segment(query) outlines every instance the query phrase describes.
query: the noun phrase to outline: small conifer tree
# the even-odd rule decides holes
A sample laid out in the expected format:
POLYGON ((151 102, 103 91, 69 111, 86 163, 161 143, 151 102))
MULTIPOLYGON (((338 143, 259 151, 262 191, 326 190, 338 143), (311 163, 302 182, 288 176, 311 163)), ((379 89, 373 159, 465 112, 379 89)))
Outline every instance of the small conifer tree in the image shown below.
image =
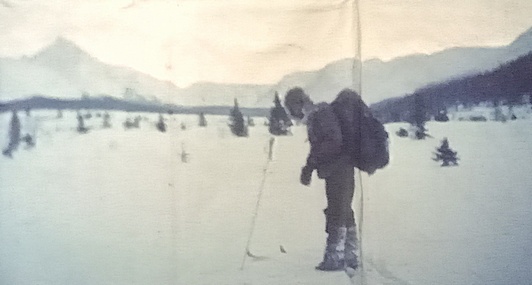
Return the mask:
POLYGON ((107 112, 105 112, 103 116, 103 128, 111 128, 110 117, 109 113, 107 112))
POLYGON ((276 91, 274 99, 274 107, 270 109, 269 126, 269 132, 274 135, 286 135, 290 133, 289 129, 292 123, 287 114, 281 103, 278 93, 276 91))
POLYGON ((507 119, 505 115, 503 113, 501 105, 501 102, 497 100, 494 100, 493 104, 494 108, 493 114, 494 120, 499 122, 503 122, 503 123, 507 121, 507 119))
POLYGON ((157 129, 161 132, 166 132, 166 122, 165 124, 164 119, 162 115, 163 114, 159 114, 159 120, 156 125, 157 129))
POLYGON ((435 154, 434 152, 435 157, 433 157, 433 160, 438 162, 442 162, 441 166, 457 166, 459 158, 457 156, 457 152, 452 150, 449 146, 448 138, 444 138, 444 141, 443 139, 441 145, 438 149, 437 147, 435 154))
POLYGON ((253 118, 251 116, 247 116, 247 123, 249 127, 251 127, 255 126, 255 124, 253 118))
POLYGON ((21 128, 20 121, 19 119, 16 111, 13 111, 11 120, 10 124, 9 135, 9 142, 7 147, 3 151, 3 155, 10 157, 12 157, 12 152, 16 150, 18 147, 20 143, 21 137, 21 128))
POLYGON ((80 133, 84 133, 88 132, 88 128, 85 125, 83 116, 78 111, 77 116, 78 123, 77 130, 80 133))
POLYGON ((411 119, 411 123, 415 129, 415 138, 421 140, 419 139, 424 139, 430 135, 427 134, 427 130, 425 126, 426 118, 426 109, 425 105, 424 100, 421 94, 415 94, 414 97, 414 111, 411 119))
POLYGON ((142 118, 140 117, 142 116, 136 116, 132 121, 131 118, 127 118, 125 122, 123 124, 125 129, 136 128, 140 128, 140 122, 142 118))
POLYGON ((205 115, 202 111, 199 115, 199 126, 202 127, 206 127, 207 125, 207 121, 205 117, 205 115))
POLYGON ((248 135, 248 129, 245 123, 243 115, 240 110, 238 104, 236 97, 234 101, 234 106, 230 113, 230 123, 229 125, 231 130, 233 134, 239 137, 247 137, 248 135))
POLYGON ((449 120, 449 118, 446 111, 444 110, 440 110, 438 114, 434 117, 434 120, 440 122, 448 122, 449 120))
POLYGON ((406 129, 402 128, 400 128, 396 133, 397 136, 402 137, 407 137, 408 135, 408 131, 406 129))

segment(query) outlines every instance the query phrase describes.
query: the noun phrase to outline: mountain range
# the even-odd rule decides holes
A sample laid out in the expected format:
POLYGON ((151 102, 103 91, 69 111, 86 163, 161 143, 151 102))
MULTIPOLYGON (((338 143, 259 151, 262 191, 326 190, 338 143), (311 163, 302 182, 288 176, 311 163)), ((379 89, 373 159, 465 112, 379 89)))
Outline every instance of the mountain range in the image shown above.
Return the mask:
MULTIPOLYGON (((0 102, 39 96, 66 99, 78 99, 82 96, 101 97, 106 96, 138 102, 173 104, 184 106, 225 106, 232 105, 234 97, 238 99, 241 106, 258 108, 271 107, 275 92, 283 94, 292 87, 299 86, 303 88, 317 101, 331 101, 341 89, 353 85, 353 70, 359 67, 360 62, 352 59, 344 59, 333 62, 318 70, 296 72, 284 76, 275 84, 226 84, 207 82, 199 82, 185 88, 180 88, 168 81, 163 81, 127 67, 109 65, 92 56, 67 39, 59 37, 54 43, 33 55, 19 58, 0 58, 0 102)), ((367 102, 374 103, 386 99, 412 93, 417 89, 427 85, 492 69, 520 56, 532 50, 532 27, 507 46, 495 47, 463 47, 447 49, 430 55, 418 54, 398 58, 388 61, 382 61, 377 59, 367 60, 362 63, 362 94, 367 102)))

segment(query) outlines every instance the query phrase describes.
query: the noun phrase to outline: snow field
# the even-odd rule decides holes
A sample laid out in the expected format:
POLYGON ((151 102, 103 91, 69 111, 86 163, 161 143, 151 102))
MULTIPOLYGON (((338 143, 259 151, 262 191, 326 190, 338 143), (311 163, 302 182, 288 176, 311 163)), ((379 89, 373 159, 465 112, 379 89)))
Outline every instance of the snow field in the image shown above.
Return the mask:
MULTIPOLYGON (((124 130, 122 123, 129 114, 111 111, 112 129, 101 129, 102 117, 85 120, 91 131, 82 135, 75 132, 77 122, 75 113, 65 111, 63 119, 57 119, 55 111, 34 111, 32 115, 37 133, 37 147, 32 149, 19 148, 12 159, 0 158, 0 284, 350 284, 344 272, 324 273, 313 270, 321 257, 325 241, 323 209, 325 205, 324 183, 314 175, 311 188, 299 185, 299 174, 308 150, 304 127, 293 127, 294 136, 275 138, 274 160, 266 162, 270 135, 260 119, 256 119, 257 126, 250 128, 250 138, 235 138, 229 131, 226 116, 207 116, 208 128, 197 127, 198 117, 191 115, 165 115, 169 130, 162 134, 155 129, 159 114, 142 114, 141 128, 124 130), (247 257, 241 270, 244 253, 264 172, 266 176, 250 247, 253 254, 265 258, 257 260, 247 257), (187 164, 181 161, 182 150, 189 154, 187 164), (180 130, 181 121, 186 123, 187 130, 180 130), (281 245, 288 253, 280 252, 281 245)), ((506 122, 428 122, 427 127, 433 138, 420 141, 397 137, 394 132, 406 124, 390 124, 386 126, 391 136, 391 165, 370 177, 362 175, 364 209, 362 231, 366 284, 527 284, 532 278, 531 220, 532 186, 530 159, 532 155, 530 120, 518 120, 506 122), (458 167, 442 168, 430 158, 444 136, 461 159, 458 167)), ((4 147, 11 113, 0 114, 0 144, 4 147)), ((357 175, 355 207, 360 224, 360 180, 357 175)), ((25 114, 19 112, 24 134, 25 114)))

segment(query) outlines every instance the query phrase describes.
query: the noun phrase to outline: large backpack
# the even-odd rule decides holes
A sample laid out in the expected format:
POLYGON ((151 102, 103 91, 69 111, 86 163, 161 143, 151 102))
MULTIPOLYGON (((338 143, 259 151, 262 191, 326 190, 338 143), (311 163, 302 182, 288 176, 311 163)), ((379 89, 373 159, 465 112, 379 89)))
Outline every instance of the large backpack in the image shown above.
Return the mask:
POLYGON ((335 100, 331 104, 340 124, 342 132, 344 151, 350 154, 354 166, 362 171, 372 174, 378 169, 385 167, 389 163, 388 134, 384 127, 372 114, 369 108, 357 93, 348 89, 346 89, 339 93, 335 100))

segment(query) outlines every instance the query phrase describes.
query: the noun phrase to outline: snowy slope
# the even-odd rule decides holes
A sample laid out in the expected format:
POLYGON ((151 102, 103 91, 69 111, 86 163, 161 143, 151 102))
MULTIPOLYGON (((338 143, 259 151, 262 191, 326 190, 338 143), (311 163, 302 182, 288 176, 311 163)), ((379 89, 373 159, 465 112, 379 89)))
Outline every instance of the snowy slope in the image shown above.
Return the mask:
MULTIPOLYGON (((530 247, 530 237, 532 233, 531 209, 532 197, 532 184, 530 160, 532 153, 530 121, 522 120, 505 123, 495 122, 457 122, 428 124, 429 133, 436 138, 423 141, 415 141, 392 136, 392 150, 393 160, 390 167, 367 180, 365 202, 365 254, 385 272, 391 272, 396 279, 408 284, 527 284, 531 279, 532 251, 530 247), (447 137, 452 148, 458 152, 461 162, 459 167, 441 168, 430 159, 431 153, 443 137, 447 137)), ((400 124, 387 126, 394 132, 399 128, 400 124)))
MULTIPOLYGON (((32 112, 38 128, 37 148, 29 150, 21 149, 14 154, 14 159, 0 158, 0 284, 350 284, 344 272, 328 273, 318 272, 313 269, 321 257, 325 239, 323 209, 325 205, 323 182, 315 177, 310 188, 298 184, 299 171, 308 149, 304 127, 295 127, 294 136, 277 138, 274 147, 274 159, 267 166, 265 183, 250 248, 253 253, 264 259, 243 258, 261 182, 266 164, 269 135, 260 122, 250 130, 250 138, 233 138, 226 125, 226 117, 207 116, 208 128, 198 128, 196 116, 167 116, 168 133, 160 133, 155 128, 157 114, 144 114, 140 129, 125 131, 121 125, 125 118, 137 114, 112 113, 112 129, 100 129, 101 118, 92 118, 86 122, 93 129, 84 135, 77 135, 75 114, 66 112, 63 119, 57 119, 55 112, 32 112), (183 150, 189 154, 189 163, 182 163, 180 157, 183 150), (184 131, 179 128, 182 121, 189 127, 184 131), (287 253, 279 252, 281 244, 287 253)), ((531 279, 532 193, 532 180, 529 159, 532 155, 530 120, 506 122, 470 122, 428 123, 429 133, 436 138, 419 141, 399 138, 393 134, 402 124, 390 124, 392 161, 390 166, 369 178, 363 174, 364 207, 362 229, 366 284, 525 284, 531 279), (458 151, 462 165, 454 168, 441 168, 429 158, 443 136, 449 137, 450 147, 458 151)), ((5 146, 10 114, 2 114, 0 122, 0 145, 5 146)), ((361 190, 358 184, 355 206, 359 206, 361 190)), ((23 125, 26 116, 19 113, 23 125)))

